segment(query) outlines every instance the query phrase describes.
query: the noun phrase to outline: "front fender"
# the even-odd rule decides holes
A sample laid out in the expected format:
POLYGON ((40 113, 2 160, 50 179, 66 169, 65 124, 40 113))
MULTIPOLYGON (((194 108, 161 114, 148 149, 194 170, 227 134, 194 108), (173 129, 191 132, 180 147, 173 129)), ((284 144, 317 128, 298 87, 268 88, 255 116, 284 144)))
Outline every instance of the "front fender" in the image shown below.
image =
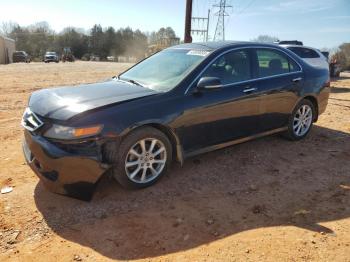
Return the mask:
POLYGON ((150 126, 157 129, 162 132, 167 136, 171 143, 173 147, 173 153, 175 153, 176 159, 181 165, 182 166, 184 161, 184 157, 182 145, 180 140, 176 132, 173 128, 168 125, 165 125, 161 120, 157 119, 150 119, 152 120, 143 121, 130 126, 124 130, 123 131, 120 135, 122 138, 127 136, 129 134, 137 129, 148 126, 150 126))

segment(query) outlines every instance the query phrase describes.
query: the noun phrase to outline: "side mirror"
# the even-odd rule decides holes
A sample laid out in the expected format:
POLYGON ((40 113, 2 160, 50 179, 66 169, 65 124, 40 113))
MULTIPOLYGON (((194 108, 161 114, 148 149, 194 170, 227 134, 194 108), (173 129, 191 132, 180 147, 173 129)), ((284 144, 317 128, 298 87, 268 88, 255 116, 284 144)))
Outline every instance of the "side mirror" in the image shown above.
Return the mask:
POLYGON ((197 85, 197 89, 200 90, 211 90, 218 89, 222 87, 222 84, 220 78, 214 77, 202 77, 199 81, 197 85))

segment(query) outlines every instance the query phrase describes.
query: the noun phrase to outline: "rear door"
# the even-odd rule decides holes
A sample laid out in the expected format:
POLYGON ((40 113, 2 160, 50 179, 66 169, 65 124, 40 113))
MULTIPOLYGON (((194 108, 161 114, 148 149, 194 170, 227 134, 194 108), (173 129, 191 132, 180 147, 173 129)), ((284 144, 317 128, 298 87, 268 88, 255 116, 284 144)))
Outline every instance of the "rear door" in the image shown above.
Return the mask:
POLYGON ((269 48, 255 48, 256 74, 258 75, 258 79, 257 83, 259 92, 260 100, 259 109, 260 107, 259 131, 264 132, 286 126, 290 115, 298 99, 298 95, 303 79, 303 74, 299 65, 290 57, 285 53, 277 49, 269 48))

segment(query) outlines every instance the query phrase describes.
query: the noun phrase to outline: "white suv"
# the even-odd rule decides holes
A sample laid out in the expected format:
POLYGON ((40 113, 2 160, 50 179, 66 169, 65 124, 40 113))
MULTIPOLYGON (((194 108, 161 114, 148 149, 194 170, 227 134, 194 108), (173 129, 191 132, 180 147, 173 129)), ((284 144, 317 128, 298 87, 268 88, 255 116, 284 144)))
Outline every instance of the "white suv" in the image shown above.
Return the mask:
POLYGON ((318 50, 314 48, 297 45, 281 45, 281 46, 290 50, 293 52, 305 61, 311 65, 315 67, 319 67, 329 69, 329 64, 326 57, 318 50))

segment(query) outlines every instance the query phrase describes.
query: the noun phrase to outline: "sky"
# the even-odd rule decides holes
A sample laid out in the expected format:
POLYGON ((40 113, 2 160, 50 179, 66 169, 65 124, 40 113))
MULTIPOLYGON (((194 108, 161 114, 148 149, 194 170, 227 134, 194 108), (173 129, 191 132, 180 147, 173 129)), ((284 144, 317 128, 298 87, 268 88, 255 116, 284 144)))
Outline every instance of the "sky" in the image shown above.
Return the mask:
MULTIPOLYGON (((306 45, 318 48, 334 48, 344 42, 350 42, 350 0, 226 0, 232 7, 227 10, 228 15, 225 20, 226 28, 226 40, 241 40, 248 41, 265 34, 275 36, 281 40, 301 40, 306 45)), ((184 35, 185 0, 84 0, 26 0, 18 0, 14 1, 0 0, 0 24, 5 21, 12 21, 25 26, 46 20, 57 33, 67 26, 72 26, 88 30, 95 24, 100 24, 104 27, 111 26, 117 28, 130 26, 132 28, 147 32, 155 31, 162 27, 171 26, 182 40, 184 35)), ((209 8, 211 9, 209 37, 213 39, 217 20, 215 14, 218 10, 211 6, 220 0, 193 0, 193 16, 207 16, 209 8)), ((194 35, 194 41, 201 41, 202 37, 194 35)), ((201 25, 193 24, 196 28, 201 25)))

